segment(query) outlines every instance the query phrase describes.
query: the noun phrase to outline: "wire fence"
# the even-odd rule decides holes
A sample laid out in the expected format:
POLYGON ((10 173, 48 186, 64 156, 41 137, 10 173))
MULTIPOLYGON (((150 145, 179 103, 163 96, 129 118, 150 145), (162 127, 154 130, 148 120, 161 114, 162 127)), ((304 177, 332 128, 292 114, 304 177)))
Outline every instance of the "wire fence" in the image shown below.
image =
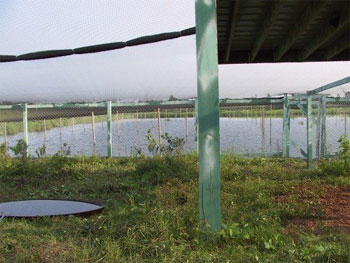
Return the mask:
MULTIPOLYGON (((24 139, 28 145, 28 153, 33 156, 37 155, 37 150, 45 148, 45 154, 50 156, 59 152, 71 156, 81 155, 118 156, 130 156, 140 154, 150 155, 154 153, 150 147, 152 140, 158 145, 166 145, 172 140, 177 138, 182 140, 183 152, 187 153, 196 151, 196 104, 194 100, 180 102, 144 103, 125 104, 111 103, 111 112, 108 114, 108 103, 56 105, 27 105, 27 111, 23 105, 2 106, 0 110, 0 143, 4 143, 10 148, 15 146, 19 140, 24 139), (110 113, 111 120, 107 121, 110 113)), ((222 152, 246 155, 261 155, 266 156, 281 155, 283 151, 284 125, 284 113, 283 104, 285 98, 266 98, 262 99, 228 100, 220 102, 220 140, 222 152)), ((339 145, 338 140, 342 134, 349 134, 350 128, 348 118, 347 108, 350 104, 350 100, 346 98, 332 98, 324 96, 324 101, 318 98, 314 100, 312 114, 314 119, 320 116, 320 121, 313 126, 313 152, 315 157, 319 158, 336 154, 339 145), (326 114, 322 116, 322 108, 326 114)), ((307 141, 306 115, 297 103, 301 100, 295 99, 291 106, 290 131, 290 157, 305 157, 307 141)))

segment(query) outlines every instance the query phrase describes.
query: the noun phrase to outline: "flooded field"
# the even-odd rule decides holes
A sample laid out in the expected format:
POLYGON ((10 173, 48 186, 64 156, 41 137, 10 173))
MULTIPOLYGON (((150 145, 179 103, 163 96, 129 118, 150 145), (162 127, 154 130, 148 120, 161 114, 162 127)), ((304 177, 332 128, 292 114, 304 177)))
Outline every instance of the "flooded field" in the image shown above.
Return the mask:
MULTIPOLYGON (((282 151, 282 118, 220 118, 221 152, 248 153, 278 152, 282 151)), ((35 155, 35 150, 45 144, 47 154, 51 155, 56 153, 60 150, 70 151, 70 155, 85 155, 89 156, 95 154, 102 156, 107 156, 107 126, 106 122, 96 123, 96 144, 93 143, 93 136, 91 124, 82 124, 51 129, 45 132, 29 132, 29 150, 30 154, 35 155)), ((113 139, 113 156, 129 156, 133 154, 136 148, 141 149, 144 154, 148 154, 146 134, 148 129, 151 129, 154 138, 158 139, 158 128, 156 119, 131 119, 127 120, 121 120, 118 125, 114 122, 112 127, 113 139)), ((162 134, 167 133, 171 136, 176 137, 180 137, 185 139, 185 151, 189 152, 196 149, 195 137, 195 122, 193 118, 188 118, 187 122, 182 118, 175 118, 171 119, 161 119, 161 130, 162 134)), ((344 117, 337 116, 327 117, 327 150, 331 154, 337 151, 339 138, 347 129, 347 134, 350 129, 349 122, 345 130, 344 117)), ((296 157, 301 157, 300 148, 306 150, 306 118, 295 118, 291 120, 291 156, 296 157)), ((23 138, 23 134, 19 133, 15 135, 7 136, 7 143, 11 146, 15 145, 18 140, 23 138)), ((4 142, 5 138, 0 136, 0 143, 4 142)))

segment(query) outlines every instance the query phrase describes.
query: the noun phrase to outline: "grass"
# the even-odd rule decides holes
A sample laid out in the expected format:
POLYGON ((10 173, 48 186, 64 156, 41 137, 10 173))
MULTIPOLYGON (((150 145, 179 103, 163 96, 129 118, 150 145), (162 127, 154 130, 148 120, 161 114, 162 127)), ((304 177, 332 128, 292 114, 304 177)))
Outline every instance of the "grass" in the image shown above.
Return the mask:
POLYGON ((26 220, 6 218, 0 221, 0 262, 350 262, 349 235, 336 229, 322 226, 321 219, 323 212, 316 201, 324 185, 350 189, 350 177, 331 167, 338 166, 339 162, 325 161, 312 171, 307 170, 303 161, 290 159, 286 160, 271 158, 244 159, 230 155, 223 155, 221 161, 222 183, 222 206, 223 228, 221 232, 212 235, 202 241, 199 227, 198 208, 198 163, 196 155, 168 157, 105 159, 97 157, 81 157, 71 158, 58 155, 50 158, 31 159, 24 162, 23 159, 11 159, 4 156, 0 159, 0 201, 39 198, 53 198, 76 199, 103 202, 106 206, 102 214, 86 218, 71 216, 26 220), (297 226, 290 228, 290 221, 313 218, 320 226, 317 232, 303 229, 297 226), (294 193, 294 189, 302 185, 311 186, 307 194, 315 198, 312 202, 305 197, 301 200, 296 195, 287 202, 277 202, 282 198, 294 193))

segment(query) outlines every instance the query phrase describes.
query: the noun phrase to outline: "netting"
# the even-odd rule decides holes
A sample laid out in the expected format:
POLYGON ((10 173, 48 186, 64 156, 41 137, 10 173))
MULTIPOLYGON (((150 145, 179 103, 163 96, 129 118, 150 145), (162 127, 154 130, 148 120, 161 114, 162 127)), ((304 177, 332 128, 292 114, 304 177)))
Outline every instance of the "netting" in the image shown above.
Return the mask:
MULTIPOLYGON (((107 156, 108 150, 108 124, 107 111, 105 103, 80 105, 76 104, 61 106, 50 107, 43 105, 28 105, 27 115, 28 121, 28 152, 33 156, 37 155, 37 150, 45 147, 45 155, 52 155, 59 152, 69 155, 94 155, 107 156)), ((112 107, 111 124, 112 148, 113 156, 129 156, 141 153, 147 155, 156 153, 149 149, 152 137, 158 145, 168 145, 168 140, 178 138, 183 140, 183 152, 188 153, 196 150, 196 123, 195 100, 189 100, 179 104, 172 104, 165 106, 152 106, 150 102, 143 106, 112 107)), ((238 105, 228 104, 220 107, 221 144, 221 152, 241 154, 279 154, 281 150, 282 115, 281 104, 272 105, 238 105)), ((11 110, 0 110, 1 133, 0 140, 9 147, 14 147, 19 139, 24 139, 23 128, 23 105, 14 105, 11 110)))

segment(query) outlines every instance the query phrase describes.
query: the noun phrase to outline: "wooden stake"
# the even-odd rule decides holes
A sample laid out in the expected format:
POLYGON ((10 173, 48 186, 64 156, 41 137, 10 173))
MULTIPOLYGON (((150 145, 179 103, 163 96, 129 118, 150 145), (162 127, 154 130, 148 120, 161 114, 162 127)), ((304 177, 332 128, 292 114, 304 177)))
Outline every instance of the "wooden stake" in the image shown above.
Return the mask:
POLYGON ((46 140, 47 136, 47 130, 46 125, 46 121, 44 118, 43 122, 44 128, 44 137, 46 140))
POLYGON ((120 136, 120 124, 119 117, 119 113, 117 110, 116 118, 117 130, 117 135, 119 139, 120 136))
POLYGON ((7 124, 5 121, 4 126, 4 132, 5 146, 6 148, 7 142, 7 124))
POLYGON ((59 125, 60 137, 62 137, 62 118, 59 118, 59 125))
POLYGON ((189 133, 188 128, 188 109, 186 108, 185 122, 186 136, 187 138, 188 136, 188 131, 189 133))

